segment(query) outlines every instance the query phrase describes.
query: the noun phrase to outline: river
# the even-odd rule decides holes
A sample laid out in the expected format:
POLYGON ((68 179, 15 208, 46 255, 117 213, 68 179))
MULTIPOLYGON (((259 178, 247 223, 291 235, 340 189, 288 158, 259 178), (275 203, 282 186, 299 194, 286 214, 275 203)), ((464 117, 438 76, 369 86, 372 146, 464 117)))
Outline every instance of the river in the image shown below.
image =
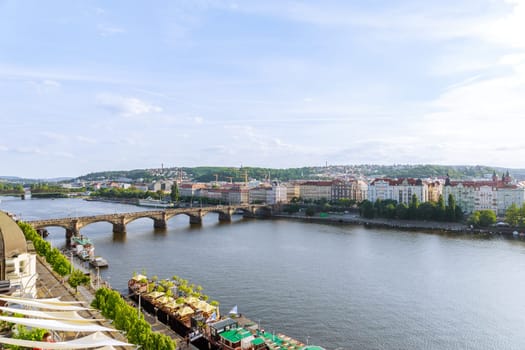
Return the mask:
MULTIPOLYGON (((484 239, 473 236, 451 236, 400 230, 367 229, 361 226, 316 224, 282 220, 246 220, 236 215, 232 223, 218 223, 217 214, 208 214, 200 227, 190 227, 188 218, 183 215, 171 219, 165 231, 154 230, 151 219, 141 219, 128 224, 126 236, 114 236, 110 223, 96 223, 86 227, 81 231, 95 242, 96 254, 108 259, 110 267, 101 274, 114 288, 124 291, 128 280, 134 271, 165 278, 177 275, 203 287, 203 292, 221 303, 223 314, 237 304, 239 311, 260 324, 267 331, 284 333, 304 342, 321 345, 330 350, 341 349, 525 349, 525 277, 525 243, 518 240, 484 239)), ((1 197, 0 209, 11 212, 26 220, 146 210, 135 206, 85 201, 78 199, 32 200, 1 197)), ((64 245, 65 231, 54 227, 48 239, 56 246, 64 245)))

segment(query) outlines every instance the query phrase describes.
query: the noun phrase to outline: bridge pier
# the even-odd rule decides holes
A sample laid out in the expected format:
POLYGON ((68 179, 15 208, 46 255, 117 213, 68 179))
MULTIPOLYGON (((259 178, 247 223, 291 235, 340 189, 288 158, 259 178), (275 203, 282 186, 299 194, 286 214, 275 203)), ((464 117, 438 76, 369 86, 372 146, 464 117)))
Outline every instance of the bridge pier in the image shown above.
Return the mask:
POLYGON ((114 223, 113 226, 113 233, 126 233, 126 228, 125 224, 121 223, 114 223))
POLYGON ((165 219, 154 219, 154 228, 157 229, 166 229, 167 227, 167 223, 165 219))
POLYGON ((232 217, 231 214, 220 212, 219 215, 218 220, 219 218, 219 222, 231 222, 232 217))
POLYGON ((73 236, 78 236, 80 234, 79 231, 69 228, 67 229, 66 230, 65 236, 66 240, 66 244, 69 245, 73 236))
POLYGON ((202 217, 200 216, 190 216, 190 224, 193 225, 202 225, 202 217))

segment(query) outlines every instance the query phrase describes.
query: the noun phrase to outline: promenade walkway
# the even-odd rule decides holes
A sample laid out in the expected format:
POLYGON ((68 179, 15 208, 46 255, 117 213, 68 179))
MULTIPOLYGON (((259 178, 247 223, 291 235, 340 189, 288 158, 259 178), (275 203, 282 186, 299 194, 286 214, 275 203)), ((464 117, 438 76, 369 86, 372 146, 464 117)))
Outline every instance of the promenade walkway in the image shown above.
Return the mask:
MULTIPOLYGON (((86 306, 90 306, 91 302, 94 298, 94 294, 95 290, 90 287, 78 286, 78 293, 66 283, 62 283, 62 278, 53 271, 43 258, 37 256, 37 272, 39 276, 37 283, 37 294, 38 298, 43 298, 58 297, 62 300, 67 301, 84 301, 86 306)), ((191 345, 187 348, 183 338, 176 333, 167 326, 160 322, 152 315, 144 313, 145 320, 149 323, 154 331, 167 335, 177 341, 177 349, 198 349, 191 345)), ((83 317, 98 319, 105 319, 98 310, 91 310, 80 313, 83 317)), ((119 340, 128 342, 123 334, 119 332, 110 332, 109 335, 119 340)), ((108 320, 99 323, 107 327, 112 327, 111 322, 108 320)), ((81 268, 80 263, 74 261, 76 268, 81 268)))

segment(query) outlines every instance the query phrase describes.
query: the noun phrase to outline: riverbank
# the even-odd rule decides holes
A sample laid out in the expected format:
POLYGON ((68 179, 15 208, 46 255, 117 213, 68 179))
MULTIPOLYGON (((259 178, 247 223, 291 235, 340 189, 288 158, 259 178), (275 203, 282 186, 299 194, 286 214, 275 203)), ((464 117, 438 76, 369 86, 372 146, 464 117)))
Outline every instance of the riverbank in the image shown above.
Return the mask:
POLYGON ((286 214, 275 214, 271 217, 279 219, 288 219, 306 222, 337 224, 360 225, 369 228, 377 228, 396 229, 412 231, 422 231, 442 233, 463 234, 492 235, 513 236, 514 229, 501 227, 479 228, 472 228, 468 225, 462 223, 410 220, 402 220, 378 218, 370 219, 363 218, 355 214, 331 214, 322 217, 318 216, 309 217, 301 213, 292 215, 286 214))
MULTIPOLYGON (((271 219, 288 219, 306 222, 359 225, 369 228, 374 228, 397 229, 412 231, 419 231, 438 232, 456 234, 496 235, 508 237, 513 237, 525 239, 525 233, 514 234, 516 229, 506 227, 472 228, 468 225, 463 223, 417 220, 403 220, 380 218, 369 219, 360 217, 356 212, 346 213, 330 213, 325 216, 307 216, 303 213, 290 214, 278 213, 271 214, 271 219)), ((84 200, 137 205, 136 199, 111 199, 90 197, 84 200)))

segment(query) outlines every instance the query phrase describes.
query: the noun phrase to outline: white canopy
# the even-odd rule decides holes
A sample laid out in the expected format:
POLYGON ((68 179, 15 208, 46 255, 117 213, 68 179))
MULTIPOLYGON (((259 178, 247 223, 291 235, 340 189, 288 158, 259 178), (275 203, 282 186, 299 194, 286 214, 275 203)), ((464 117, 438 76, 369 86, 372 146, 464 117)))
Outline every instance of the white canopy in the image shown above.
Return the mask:
POLYGON ((109 350, 116 346, 135 346, 133 344, 122 342, 107 336, 99 332, 97 332, 90 335, 70 341, 52 343, 39 341, 34 341, 1 337, 0 338, 0 344, 4 344, 15 345, 30 348, 53 349, 74 349, 97 348, 100 350, 109 350))
POLYGON ((8 297, 4 296, 0 296, 0 300, 12 303, 44 309, 56 310, 69 311, 74 311, 89 310, 89 308, 78 306, 72 305, 68 302, 61 302, 57 298, 56 300, 42 299, 27 299, 8 297))
MULTIPOLYGON (((56 304, 62 304, 60 305, 67 304, 84 304, 87 302, 83 301, 63 301, 58 298, 54 297, 56 298, 50 298, 32 299, 41 302, 56 304)), ((27 300, 27 298, 11 296, 12 295, 4 295, 0 294, 0 299, 4 298, 22 300, 27 300)))
POLYGON ((23 318, 19 317, 0 316, 0 320, 12 323, 19 324, 31 327, 41 328, 60 331, 83 332, 116 331, 116 329, 106 327, 95 324, 89 324, 85 322, 79 321, 65 321, 46 319, 23 318))
POLYGON ((23 309, 7 307, 0 307, 0 311, 27 316, 31 316, 37 318, 52 319, 69 321, 88 322, 94 322, 105 321, 105 319, 88 319, 81 316, 75 311, 40 311, 27 309, 23 309))

